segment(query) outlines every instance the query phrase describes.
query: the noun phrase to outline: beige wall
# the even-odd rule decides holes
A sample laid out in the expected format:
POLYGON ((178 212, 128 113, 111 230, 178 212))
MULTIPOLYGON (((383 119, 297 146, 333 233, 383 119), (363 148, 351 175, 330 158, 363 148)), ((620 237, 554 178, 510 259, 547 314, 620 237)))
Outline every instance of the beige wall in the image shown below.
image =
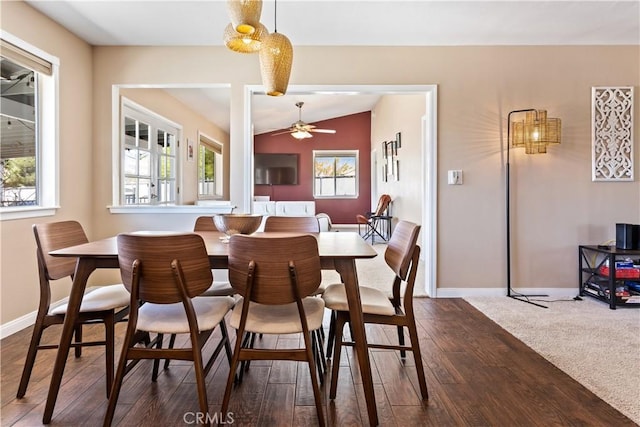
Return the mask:
MULTIPOLYGON (((60 207, 55 217, 36 218, 1 222, 1 281, 0 285, 1 313, 0 320, 3 324, 11 320, 36 310, 39 298, 37 265, 35 253, 35 243, 31 227, 33 223, 59 220, 76 219, 84 225, 89 238, 93 237, 92 229, 93 221, 91 201, 94 193, 92 167, 92 158, 94 142, 91 137, 93 129, 92 108, 92 50, 90 46, 22 2, 3 2, 0 21, 2 29, 60 59, 59 99, 60 123, 59 131, 60 207)), ((53 300, 57 300, 68 293, 69 281, 60 281, 54 289, 53 300)))
MULTIPOLYGON (((190 109, 188 105, 184 104, 161 89, 125 88, 119 90, 121 97, 127 98, 152 111, 182 126, 182 138, 180 146, 181 153, 182 183, 181 188, 182 204, 194 204, 197 199, 197 161, 187 161, 186 144, 187 139, 194 141, 194 146, 197 151, 199 131, 223 146, 223 153, 228 153, 229 147, 229 135, 204 117, 190 109)), ((224 178, 223 199, 229 200, 229 156, 226 154, 224 168, 225 174, 224 178)))
MULTIPOLYGON (((637 222, 640 215, 640 187, 638 183, 593 183, 590 179, 590 90, 595 85, 638 85, 640 77, 639 54, 637 47, 568 46, 532 47, 422 47, 402 48, 380 47, 296 47, 290 85, 395 84, 438 84, 438 200, 437 287, 442 288, 493 288, 505 286, 505 184, 503 136, 506 132, 506 115, 511 110, 525 108, 543 108, 563 120, 563 145, 551 148, 547 156, 525 156, 520 152, 513 152, 512 162, 513 208, 512 213, 513 285, 530 287, 577 287, 576 246, 581 243, 596 243, 611 239, 615 222, 637 222), (461 186, 446 186, 447 169, 464 170, 465 184, 461 186), (332 67, 319 67, 319 58, 332 67), (615 68, 601 66, 616 63, 615 68)), ((244 161, 247 156, 243 120, 245 84, 260 84, 259 71, 255 58, 234 54, 220 47, 164 48, 109 48, 95 48, 95 136, 98 141, 96 156, 103 157, 110 148, 103 139, 108 125, 110 84, 148 81, 174 83, 230 83, 232 88, 231 139, 231 199, 234 204, 242 205, 242 189, 249 174, 244 161), (198 63, 200 67, 190 67, 187 72, 179 66, 150 70, 145 64, 159 61, 163 56, 172 58, 171 64, 198 63)), ((103 217, 103 236, 127 226, 126 216, 109 220, 104 199, 94 199, 96 215, 103 217)), ((109 170, 103 165, 95 169, 97 182, 108 183, 109 170)), ((409 170, 422 160, 416 156, 409 156, 408 162, 402 159, 401 171, 409 170)), ((415 183, 421 174, 406 182, 415 183)))
MULTIPOLYGON (((590 87, 596 86, 640 85, 640 52, 638 47, 575 46, 533 47, 296 47, 290 85, 398 84, 438 84, 438 201, 437 286, 441 288, 503 288, 505 283, 505 198, 504 144, 506 116, 511 109, 542 108, 563 121, 563 143, 544 156, 526 156, 521 152, 512 152, 514 286, 577 288, 577 244, 598 243, 613 238, 615 222, 640 222, 640 181, 626 183, 593 183, 590 178, 590 87), (447 169, 463 169, 465 182, 461 187, 446 185, 447 169)), ((22 3, 3 2, 2 28, 61 58, 61 210, 57 216, 46 220, 77 218, 88 226, 92 238, 138 228, 187 228, 187 221, 179 215, 110 214, 111 180, 111 124, 111 85, 129 83, 231 83, 231 200, 240 204, 248 176, 245 147, 250 136, 243 133, 244 85, 260 85, 258 57, 234 54, 221 47, 101 47, 91 48, 22 3)), ((2 223, 2 323, 35 310, 37 274, 30 226, 32 219, 2 223)), ((640 93, 635 95, 635 141, 640 140, 638 118, 640 93)), ((401 158, 402 170, 410 170, 412 159, 401 158)))

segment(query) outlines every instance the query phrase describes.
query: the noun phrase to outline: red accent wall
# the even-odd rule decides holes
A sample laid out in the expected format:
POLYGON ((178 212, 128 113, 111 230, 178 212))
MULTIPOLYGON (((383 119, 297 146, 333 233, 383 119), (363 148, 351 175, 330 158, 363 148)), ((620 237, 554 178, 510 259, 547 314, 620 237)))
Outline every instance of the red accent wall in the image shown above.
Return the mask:
POLYGON ((336 129, 336 134, 313 133, 314 137, 298 141, 288 134, 274 136, 270 133, 254 136, 254 153, 299 153, 298 185, 254 185, 254 195, 263 196, 269 196, 274 201, 313 201, 313 150, 359 150, 359 197, 355 199, 316 199, 316 213, 324 212, 328 214, 334 224, 355 224, 355 215, 371 211, 370 189, 371 183, 370 157, 371 143, 371 113, 370 111, 312 123, 319 128, 336 129))

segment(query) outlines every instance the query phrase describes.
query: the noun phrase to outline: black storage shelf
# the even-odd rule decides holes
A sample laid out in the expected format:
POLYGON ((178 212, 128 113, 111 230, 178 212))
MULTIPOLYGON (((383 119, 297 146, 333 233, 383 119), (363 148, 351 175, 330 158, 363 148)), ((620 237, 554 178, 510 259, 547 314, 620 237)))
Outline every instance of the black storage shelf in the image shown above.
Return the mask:
POLYGON ((615 293, 616 287, 623 286, 628 282, 640 282, 640 278, 626 278, 616 277, 615 262, 620 259, 629 258, 636 259, 640 258, 640 249, 621 249, 610 246, 579 245, 579 295, 582 296, 586 295, 609 304, 610 309, 616 309, 617 307, 632 308, 640 308, 640 303, 626 302, 632 297, 636 297, 631 300, 640 302, 640 292, 629 290, 630 297, 620 297, 616 297, 615 293), (605 275, 600 274, 600 267, 604 265, 608 260, 609 274, 605 275))

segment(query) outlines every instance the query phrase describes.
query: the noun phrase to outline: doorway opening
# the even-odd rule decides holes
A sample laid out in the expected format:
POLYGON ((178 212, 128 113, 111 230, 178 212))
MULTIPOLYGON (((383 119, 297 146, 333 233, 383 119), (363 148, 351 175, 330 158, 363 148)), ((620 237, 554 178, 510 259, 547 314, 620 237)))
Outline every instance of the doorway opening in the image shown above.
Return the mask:
MULTIPOLYGON (((422 182, 422 214, 422 236, 421 240, 422 254, 421 258, 425 264, 425 276, 424 291, 431 297, 436 297, 436 268, 437 192, 437 85, 381 85, 319 86, 296 85, 289 87, 287 94, 283 97, 277 98, 275 102, 282 103, 286 102, 295 104, 296 97, 303 96, 322 96, 331 95, 344 98, 344 102, 348 102, 348 95, 364 94, 384 95, 391 94, 425 94, 425 115, 418 125, 421 129, 421 154, 420 158, 422 174, 420 178, 422 182)), ((253 171, 253 158, 254 154, 253 137, 255 124, 253 118, 254 105, 264 100, 255 97, 273 98, 265 95, 263 87, 258 85, 245 86, 245 105, 244 115, 245 119, 243 155, 246 162, 246 171, 253 171)), ((253 199, 254 179, 245 180, 245 187, 243 191, 243 205, 249 208, 253 199)), ((378 175, 372 171, 372 179, 377 179, 372 184, 372 188, 376 188, 378 175)), ((375 149, 372 143, 371 150, 375 149)))

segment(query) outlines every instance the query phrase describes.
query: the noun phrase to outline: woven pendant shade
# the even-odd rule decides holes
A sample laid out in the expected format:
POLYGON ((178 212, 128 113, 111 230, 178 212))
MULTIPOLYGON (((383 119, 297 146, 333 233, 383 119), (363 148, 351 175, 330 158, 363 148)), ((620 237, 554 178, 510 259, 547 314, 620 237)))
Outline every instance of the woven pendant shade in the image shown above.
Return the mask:
POLYGON ((511 142, 513 147, 525 147, 525 154, 539 154, 547 152, 547 145, 552 144, 559 144, 561 140, 561 121, 557 118, 547 118, 547 110, 527 111, 523 121, 513 121, 513 133, 511 142))
POLYGON ((262 44, 262 39, 268 35, 268 31, 264 25, 258 23, 253 33, 249 34, 242 34, 235 31, 232 24, 228 24, 223 35, 223 40, 227 48, 236 52, 243 53, 255 53, 259 51, 262 44))
POLYGON ((262 46, 259 53, 261 74, 263 85, 267 94, 271 96, 283 96, 286 92, 291 71, 293 56, 293 49, 291 43, 287 37, 279 33, 275 32, 265 37, 262 42, 262 46))
POLYGON ((252 34, 259 23, 262 9, 262 0, 227 0, 227 9, 233 27, 238 33, 245 34, 252 34))
POLYGON ((538 118, 541 124, 540 129, 540 134, 539 139, 548 145, 551 144, 561 144, 561 120, 558 118, 548 118, 546 110, 538 110, 538 118))

